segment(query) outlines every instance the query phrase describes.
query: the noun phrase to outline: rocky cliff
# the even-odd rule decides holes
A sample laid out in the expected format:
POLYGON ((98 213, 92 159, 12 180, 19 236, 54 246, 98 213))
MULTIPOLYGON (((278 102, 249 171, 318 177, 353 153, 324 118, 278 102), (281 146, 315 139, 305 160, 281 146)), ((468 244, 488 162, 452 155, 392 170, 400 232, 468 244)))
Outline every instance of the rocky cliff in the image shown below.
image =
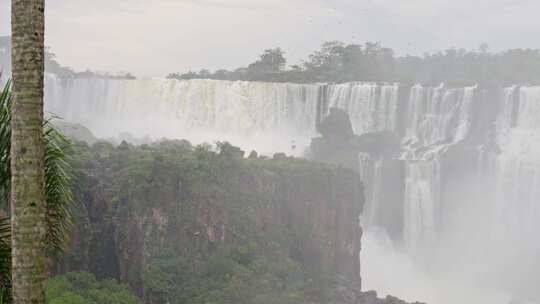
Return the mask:
POLYGON ((358 174, 345 168, 320 164, 282 156, 269 159, 251 154, 249 158, 242 158, 244 152, 227 144, 219 144, 217 149, 206 146, 192 147, 188 142, 171 141, 149 146, 135 147, 124 143, 117 147, 104 143, 96 143, 93 147, 79 146, 78 167, 81 184, 76 196, 83 202, 78 212, 77 227, 73 240, 73 247, 58 270, 88 270, 101 277, 113 277, 128 283, 140 295, 150 301, 151 297, 144 273, 153 266, 152 261, 164 251, 169 251, 186 260, 194 274, 203 270, 206 260, 224 248, 251 245, 257 255, 288 260, 303 269, 303 273, 316 273, 335 278, 345 278, 360 290, 359 259, 361 232, 358 221, 363 204, 363 190, 358 174))

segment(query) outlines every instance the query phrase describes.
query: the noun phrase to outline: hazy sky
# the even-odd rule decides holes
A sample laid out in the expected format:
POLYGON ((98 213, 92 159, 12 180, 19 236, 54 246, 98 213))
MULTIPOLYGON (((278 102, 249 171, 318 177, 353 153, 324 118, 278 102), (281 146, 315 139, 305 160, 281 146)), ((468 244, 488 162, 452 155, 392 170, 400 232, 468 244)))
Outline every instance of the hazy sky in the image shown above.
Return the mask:
MULTIPOLYGON (((518 47, 529 48, 540 48, 540 0, 534 0, 46 0, 46 43, 56 54, 62 64, 81 70, 88 68, 103 71, 128 71, 140 76, 163 76, 170 72, 178 71, 239 67, 253 61, 263 49, 280 46, 285 50, 291 65, 328 40, 339 40, 350 42, 378 41, 393 48, 400 54, 418 54, 450 47, 476 48, 481 42, 487 42, 493 50, 518 47)), ((9 34, 10 0, 0 0, 0 36, 9 34)))

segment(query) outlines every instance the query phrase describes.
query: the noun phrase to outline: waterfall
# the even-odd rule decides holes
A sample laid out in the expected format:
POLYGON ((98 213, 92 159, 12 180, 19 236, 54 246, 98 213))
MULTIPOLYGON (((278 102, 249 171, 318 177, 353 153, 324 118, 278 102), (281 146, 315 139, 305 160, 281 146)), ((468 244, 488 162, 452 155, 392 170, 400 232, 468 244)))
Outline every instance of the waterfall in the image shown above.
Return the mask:
POLYGON ((413 161, 406 164, 406 178, 405 183, 406 187, 404 205, 404 225, 403 229, 404 241, 410 250, 416 250, 424 246, 428 246, 433 245, 436 238, 437 211, 440 211, 437 205, 440 201, 439 196, 440 178, 439 174, 440 166, 437 161, 413 161))
POLYGON ((123 132, 139 137, 149 136, 153 138, 185 138, 194 142, 227 140, 244 148, 269 153, 277 151, 300 155, 316 132, 316 124, 331 106, 340 108, 349 113, 355 134, 390 130, 398 135, 402 142, 399 160, 360 154, 358 169, 365 183, 367 201, 362 219, 370 243, 384 232, 383 243, 373 246, 382 250, 396 250, 396 254, 370 252, 363 262, 386 266, 386 261, 375 260, 384 257, 408 261, 407 273, 395 274, 395 269, 376 269, 368 267, 370 273, 363 273, 366 286, 406 297, 411 294, 375 278, 378 271, 386 271, 385 278, 400 274, 406 281, 413 272, 423 279, 411 279, 411 284, 434 284, 411 286, 411 290, 425 291, 427 299, 440 304, 470 301, 470 294, 478 295, 475 303, 506 304, 513 298, 529 298, 537 301, 540 295, 535 285, 540 279, 540 242, 536 241, 540 223, 540 87, 487 88, 476 86, 454 88, 443 85, 436 87, 417 85, 410 87, 397 84, 357 83, 303 85, 299 84, 204 80, 183 81, 159 79, 128 80, 78 79, 61 80, 53 75, 46 75, 46 110, 69 121, 83 124, 101 138, 118 137, 123 132))
MULTIPOLYGON (((379 220, 381 211, 390 208, 384 204, 402 204, 401 208, 395 205, 394 212, 401 210, 402 221, 401 238, 396 240, 396 250, 404 252, 423 275, 429 274, 432 281, 442 280, 445 289, 464 294, 461 298, 455 296, 444 299, 432 294, 432 301, 443 303, 470 301, 469 294, 474 294, 477 303, 508 303, 513 299, 537 302, 540 297, 535 285, 540 279, 540 244, 534 241, 540 228, 540 116, 540 87, 512 87, 504 89, 482 88, 475 86, 462 88, 428 87, 417 85, 410 88, 405 111, 396 113, 398 118, 406 116, 402 144, 401 158, 405 167, 403 181, 405 189, 401 200, 382 201, 379 194, 400 191, 393 185, 384 185, 384 174, 391 175, 397 172, 382 171, 384 160, 361 157, 360 170, 367 184, 367 204, 363 222, 368 232, 379 234, 381 227, 388 232, 395 229, 379 220)), ((374 106, 366 106, 350 116, 364 117, 365 123, 358 129, 372 131, 381 130, 373 126, 374 106)), ((368 287, 385 290, 383 282, 374 278, 371 286, 369 276, 379 277, 374 272, 364 273, 364 282, 368 287)), ((340 88, 340 101, 334 103, 351 111, 350 95, 340 88)), ((377 87, 368 90, 364 84, 364 99, 381 103, 384 109, 385 102, 377 100, 377 87)), ((414 286, 420 289, 438 290, 439 286, 414 286)), ((386 118, 395 122, 396 117, 391 114, 386 118)), ((363 263, 377 263, 377 261, 363 259, 363 263)), ((368 253, 369 259, 375 259, 375 254, 368 253)), ((373 242, 373 234, 367 238, 373 242)))
MULTIPOLYGON (((500 246, 502 255, 498 261, 499 265, 506 270, 508 278, 513 282, 522 282, 525 274, 527 279, 533 282, 538 282, 540 278, 538 271, 540 267, 540 243, 536 241, 540 230, 540 109, 540 87, 522 87, 517 90, 519 103, 512 110, 515 116, 503 115, 513 121, 501 124, 501 134, 498 138, 502 153, 496 158, 496 166, 495 171, 496 185, 495 189, 497 200, 495 201, 491 224, 491 237, 495 243, 500 246), (519 266, 514 265, 511 261, 520 260, 519 266)), ((521 292, 531 292, 522 284, 513 283, 517 289, 526 289, 521 292)))
POLYGON ((436 88, 425 88, 418 85, 411 88, 408 111, 406 134, 404 140, 404 144, 407 154, 405 158, 415 158, 422 159, 431 158, 449 145, 465 139, 468 134, 470 123, 471 108, 475 90, 475 87, 470 87, 458 89, 447 89, 442 85, 436 88))
POLYGON ((399 86, 396 84, 390 84, 380 85, 373 83, 347 83, 330 86, 328 90, 328 103, 330 107, 336 107, 344 110, 349 113, 354 130, 356 134, 379 131, 396 131, 398 94, 399 86))
POLYGON ((381 201, 381 192, 384 188, 384 182, 382 174, 383 172, 383 159, 373 159, 366 153, 361 153, 359 157, 360 163, 359 170, 361 178, 364 184, 365 197, 366 203, 364 209, 362 223, 368 226, 373 226, 378 225, 378 217, 381 212, 380 208, 384 205, 381 201))
MULTIPOLYGON (((339 108, 346 111, 350 117, 353 129, 356 134, 362 134, 371 132, 386 131, 397 132, 398 122, 399 84, 357 83, 347 83, 328 86, 327 91, 328 106, 339 108)), ((390 226, 395 220, 388 215, 393 213, 394 198, 388 196, 386 184, 393 182, 388 178, 388 174, 396 174, 394 170, 387 171, 393 165, 391 161, 379 158, 371 159, 370 155, 361 152, 359 171, 364 182, 366 199, 365 211, 361 222, 369 226, 380 225, 390 226)))
MULTIPOLYGON (((540 185, 540 87, 512 87, 504 91, 503 105, 497 120, 497 140, 501 150, 500 154, 496 157, 495 176, 497 198, 493 218, 493 227, 500 235, 517 234, 510 236, 527 238, 532 237, 540 230, 540 189, 537 185, 540 185)), ((540 250, 540 245, 536 245, 536 250, 540 250)))
POLYGON ((89 79, 72 79, 63 81, 49 74, 46 83, 46 110, 68 121, 80 123, 87 127, 99 137, 106 138, 125 133, 138 137, 150 136, 155 139, 165 137, 191 140, 196 143, 219 140, 228 140, 247 148, 269 151, 290 151, 292 144, 307 146, 310 138, 314 135, 317 111, 318 85, 275 84, 258 82, 237 82, 206 80, 195 80, 183 81, 159 79, 131 80, 89 79))
POLYGON ((466 139, 469 133, 471 122, 471 111, 476 87, 458 88, 460 89, 447 88, 443 85, 435 88, 426 88, 418 85, 411 88, 409 101, 406 134, 403 140, 403 149, 402 158, 406 163, 406 167, 404 207, 404 240, 407 247, 414 248, 420 245, 427 246, 432 246, 436 236, 436 229, 440 221, 436 219, 437 213, 442 211, 436 206, 441 204, 440 190, 441 184, 441 157, 449 147, 466 139))

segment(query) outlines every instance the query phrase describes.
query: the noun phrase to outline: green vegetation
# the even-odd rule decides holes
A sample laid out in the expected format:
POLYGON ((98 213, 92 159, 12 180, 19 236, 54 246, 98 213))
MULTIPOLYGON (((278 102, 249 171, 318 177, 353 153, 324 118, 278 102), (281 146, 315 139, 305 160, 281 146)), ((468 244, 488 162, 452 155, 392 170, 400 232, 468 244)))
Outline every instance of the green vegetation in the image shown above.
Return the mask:
MULTIPOLYGON (((265 50, 255 62, 233 70, 220 69, 213 72, 205 68, 198 72, 190 71, 183 73, 170 73, 167 77, 173 79, 209 79, 305 83, 322 82, 337 83, 357 81, 377 81, 432 84, 437 85, 444 82, 453 85, 483 84, 487 85, 540 84, 540 49, 511 49, 499 52, 491 52, 486 44, 481 44, 477 50, 468 50, 461 48, 454 48, 432 53, 426 53, 422 56, 396 56, 394 50, 378 43, 368 42, 361 44, 348 44, 338 41, 330 41, 323 44, 320 49, 312 53, 304 60, 299 63, 288 66, 284 51, 280 48, 265 50)), ((46 70, 62 77, 100 77, 122 79, 135 79, 130 73, 110 74, 101 74, 90 71, 76 72, 59 64, 51 51, 46 49, 46 70)), ((4 54, 0 53, 0 69, 10 70, 9 51, 10 37, 0 37, 0 51, 5 49, 4 54)))
POLYGON ((176 254, 170 250, 160 254, 151 260, 149 267, 144 271, 143 280, 149 303, 189 304, 206 303, 270 304, 275 303, 320 303, 329 297, 328 287, 332 285, 318 275, 305 273, 297 262, 285 257, 270 257, 257 254, 254 246, 239 246, 231 248, 224 248, 214 255, 203 261, 199 271, 194 271, 193 266, 187 259, 176 254))
POLYGON ((259 157, 253 153, 246 159, 242 150, 227 143, 193 146, 189 142, 177 140, 134 146, 124 142, 117 147, 101 141, 91 146, 82 143, 77 145, 76 169, 78 185, 76 195, 82 202, 81 214, 77 213, 76 244, 63 261, 63 269, 92 271, 98 278, 121 278, 149 303, 193 304, 198 303, 323 303, 335 287, 336 276, 347 276, 343 269, 349 270, 354 276, 358 258, 348 252, 357 249, 360 233, 355 225, 362 204, 357 173, 349 170, 283 156, 273 158, 259 157))
POLYGON ((331 41, 323 44, 321 48, 299 64, 286 68, 285 53, 279 48, 266 50, 257 61, 244 68, 239 68, 233 71, 219 70, 214 73, 207 71, 169 74, 168 78, 181 79, 211 79, 309 83, 316 82, 333 82, 338 83, 356 81, 397 81, 405 83, 414 83, 439 84, 443 82, 455 85, 479 84, 494 85, 525 84, 540 84, 540 49, 513 49, 496 53, 490 52, 486 44, 481 45, 478 50, 451 49, 421 56, 396 56, 393 50, 378 43, 368 42, 362 45, 331 41))
POLYGON ((89 273, 81 272, 83 273, 68 273, 48 280, 46 291, 46 304, 137 304, 141 303, 140 299, 135 296, 126 286, 120 284, 114 280, 106 280, 100 281, 96 280, 95 276, 89 273))
MULTIPOLYGON (((250 242, 255 239, 267 242, 290 245, 300 244, 302 223, 294 227, 274 227, 274 234, 256 235, 254 214, 259 207, 290 201, 297 190, 296 185, 300 180, 307 187, 306 192, 327 188, 328 176, 320 173, 326 173, 324 165, 311 163, 305 159, 289 158, 270 160, 265 157, 243 158, 244 152, 228 143, 219 143, 214 147, 205 144, 194 147, 187 141, 173 140, 137 147, 124 142, 117 147, 105 142, 100 142, 90 147, 84 144, 77 146, 76 168, 78 173, 78 187, 82 190, 77 195, 82 201, 85 197, 101 191, 100 185, 109 185, 102 199, 112 204, 105 209, 111 213, 102 216, 119 219, 120 214, 147 214, 157 207, 166 211, 176 225, 174 229, 183 233, 206 230, 196 218, 201 207, 212 209, 219 213, 230 213, 229 224, 235 228, 231 237, 240 242, 250 242), (281 191, 276 194, 275 187, 280 187, 281 191)), ((195 251, 207 247, 200 243, 198 248, 189 248, 195 251)))
POLYGON ((10 232, 10 223, 7 217, 0 218, 0 304, 7 303, 10 295, 11 283, 11 270, 10 272, 11 264, 11 255, 10 232))

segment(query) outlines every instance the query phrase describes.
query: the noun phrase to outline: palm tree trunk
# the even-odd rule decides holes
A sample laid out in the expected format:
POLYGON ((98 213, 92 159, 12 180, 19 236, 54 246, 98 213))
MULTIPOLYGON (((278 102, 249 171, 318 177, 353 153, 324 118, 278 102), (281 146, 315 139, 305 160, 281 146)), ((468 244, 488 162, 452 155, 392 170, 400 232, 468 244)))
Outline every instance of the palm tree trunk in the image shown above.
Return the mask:
POLYGON ((43 118, 44 43, 44 0, 12 0, 12 63, 13 87, 11 168, 12 177, 11 192, 12 239, 12 263, 13 297, 15 304, 44 304, 44 286, 46 277, 45 264, 46 208, 44 197, 44 155, 42 126, 43 118))

